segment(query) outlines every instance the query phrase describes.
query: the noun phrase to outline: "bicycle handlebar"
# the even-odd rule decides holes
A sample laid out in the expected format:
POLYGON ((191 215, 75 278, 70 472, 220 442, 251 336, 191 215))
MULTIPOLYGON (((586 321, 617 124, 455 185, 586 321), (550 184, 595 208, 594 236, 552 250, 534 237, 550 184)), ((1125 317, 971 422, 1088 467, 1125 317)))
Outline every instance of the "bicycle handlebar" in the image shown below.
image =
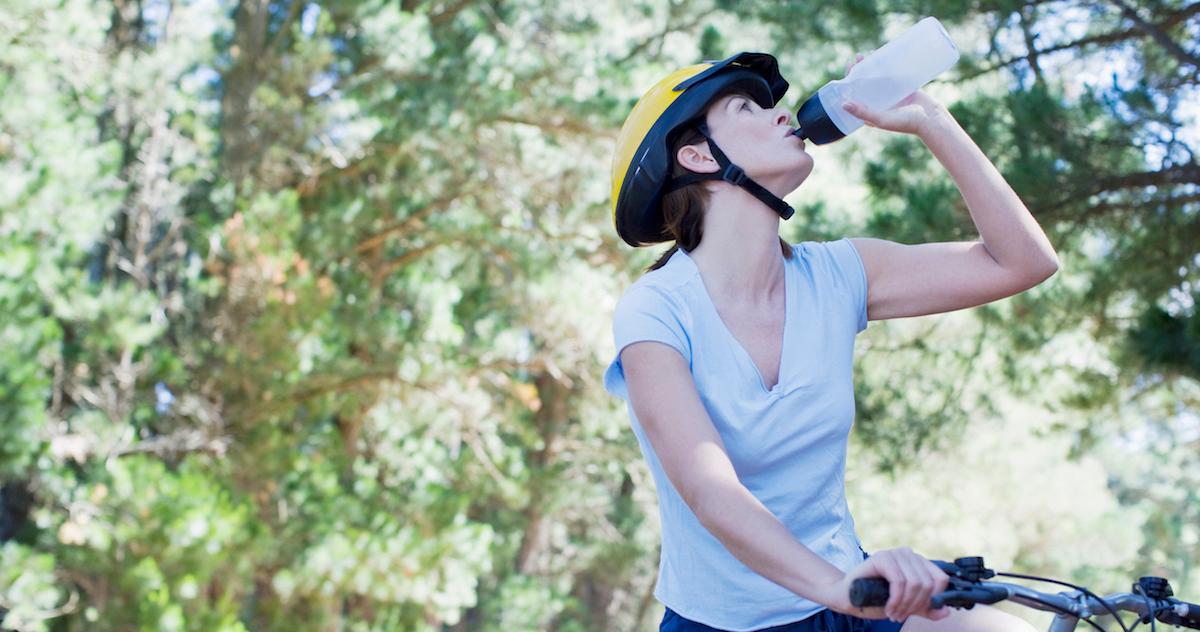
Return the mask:
MULTIPOLYGON (((931 608, 935 609, 945 606, 968 609, 977 604, 991 604, 1004 600, 1009 600, 1024 606, 1065 615, 1079 619, 1101 614, 1110 614, 1109 610, 1135 612, 1142 621, 1150 614, 1163 623, 1200 630, 1200 605, 1174 598, 1166 579, 1143 577, 1134 587, 1134 592, 1109 594, 1100 600, 1081 591, 1053 593, 1041 592, 1023 585, 983 580, 994 576, 994 572, 984 567, 982 558, 959 558, 956 562, 932 561, 951 577, 948 590, 931 597, 931 608)), ((860 578, 851 583, 850 602, 857 607, 884 606, 889 598, 888 581, 882 578, 860 578)))

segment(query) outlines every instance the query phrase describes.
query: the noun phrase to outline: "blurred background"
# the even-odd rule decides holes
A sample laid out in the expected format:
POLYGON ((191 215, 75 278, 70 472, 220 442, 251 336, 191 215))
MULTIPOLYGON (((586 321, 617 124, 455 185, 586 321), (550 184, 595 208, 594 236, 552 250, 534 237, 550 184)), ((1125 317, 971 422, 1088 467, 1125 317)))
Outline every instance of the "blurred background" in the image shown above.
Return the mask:
MULTIPOLYGON (((908 546, 937 559, 982 554, 991 567, 1084 582, 1099 593, 1126 590, 1139 573, 1166 575, 1181 597, 1200 601, 1200 318, 1196 311, 1200 265, 1200 4, 1176 0, 859 0, 840 2, 442 0, 432 1, 0 0, 0 619, 9 630, 653 630, 663 609, 653 598, 659 528, 653 488, 620 402, 604 393, 600 377, 613 352, 609 320, 617 298, 662 249, 628 249, 611 229, 609 169, 615 134, 636 98, 673 68, 750 49, 776 53, 793 87, 783 103, 793 110, 810 92, 926 14, 944 21, 964 58, 926 90, 943 101, 1013 185, 1059 249, 1063 270, 1034 291, 969 312, 874 324, 858 339, 857 417, 846 484, 866 549, 908 546)), ((977 237, 953 183, 917 139, 865 128, 844 141, 816 148, 814 176, 788 199, 799 211, 782 229, 793 242, 865 234, 909 243, 977 237)), ((1049 617, 1013 609, 1043 627, 1049 617)))

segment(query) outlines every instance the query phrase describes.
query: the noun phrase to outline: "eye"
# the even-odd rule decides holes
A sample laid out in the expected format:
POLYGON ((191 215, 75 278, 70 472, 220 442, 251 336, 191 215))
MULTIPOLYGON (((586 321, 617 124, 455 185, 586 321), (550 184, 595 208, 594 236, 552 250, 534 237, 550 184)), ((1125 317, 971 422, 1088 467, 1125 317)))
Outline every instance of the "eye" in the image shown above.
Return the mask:
POLYGON ((744 100, 743 100, 741 105, 740 110, 749 110, 751 109, 748 102, 744 100))

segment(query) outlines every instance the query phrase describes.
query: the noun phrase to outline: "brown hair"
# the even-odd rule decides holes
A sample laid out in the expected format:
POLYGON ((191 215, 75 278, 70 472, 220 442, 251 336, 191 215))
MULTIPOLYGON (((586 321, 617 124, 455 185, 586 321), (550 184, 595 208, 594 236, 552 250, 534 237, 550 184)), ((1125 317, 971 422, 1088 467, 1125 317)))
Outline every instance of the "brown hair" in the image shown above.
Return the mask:
MULTIPOLYGON (((702 181, 684 186, 667 193, 663 197, 661 203, 665 232, 676 241, 646 271, 652 271, 663 267, 680 247, 689 252, 695 249, 701 242, 703 230, 703 218, 709 202, 709 192, 702 181)), ((691 173, 676 160, 679 151, 686 146, 702 142, 706 139, 693 124, 679 134, 671 146, 670 160, 672 161, 671 179, 691 173)), ((780 236, 780 243, 783 256, 790 259, 793 253, 790 245, 780 236)), ((713 99, 714 101, 731 93, 725 93, 713 99)))

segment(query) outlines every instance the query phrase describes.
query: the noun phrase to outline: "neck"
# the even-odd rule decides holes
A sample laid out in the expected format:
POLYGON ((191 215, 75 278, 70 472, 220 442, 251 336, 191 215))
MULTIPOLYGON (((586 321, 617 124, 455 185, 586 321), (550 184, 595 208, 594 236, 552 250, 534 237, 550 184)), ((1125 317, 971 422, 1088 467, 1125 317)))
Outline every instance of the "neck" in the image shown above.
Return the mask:
POLYGON ((720 187, 712 191, 704 220, 703 237, 699 246, 690 253, 711 293, 737 300, 761 301, 767 299, 782 287, 784 263, 779 236, 779 217, 774 211, 740 188, 720 187))

